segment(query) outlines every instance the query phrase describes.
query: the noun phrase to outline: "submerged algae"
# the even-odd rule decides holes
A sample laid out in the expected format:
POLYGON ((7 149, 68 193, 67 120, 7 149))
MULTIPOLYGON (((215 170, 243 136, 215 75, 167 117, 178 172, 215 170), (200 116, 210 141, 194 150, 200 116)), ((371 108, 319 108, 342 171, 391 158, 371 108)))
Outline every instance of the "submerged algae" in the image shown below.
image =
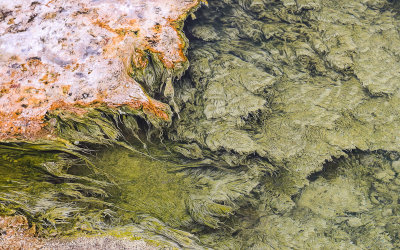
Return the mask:
POLYGON ((194 141, 211 150, 233 151, 242 155, 256 154, 269 159, 273 165, 299 172, 303 179, 312 172, 321 169, 323 161, 343 155, 344 151, 358 148, 364 150, 398 150, 400 145, 396 132, 400 123, 398 119, 399 96, 398 76, 399 52, 396 46, 400 41, 397 30, 400 23, 389 10, 379 9, 384 1, 368 2, 345 2, 304 1, 299 5, 290 5, 290 1, 274 2, 264 1, 261 8, 252 8, 257 1, 211 1, 209 9, 199 11, 197 21, 190 22, 187 31, 194 36, 198 35, 197 29, 212 28, 218 35, 219 39, 215 41, 200 36, 192 38, 189 58, 192 64, 186 79, 181 82, 177 97, 181 110, 182 119, 175 122, 176 133, 170 139, 194 141), (336 61, 343 62, 347 60, 352 62, 341 66, 336 61), (367 73, 378 77, 372 79, 367 73))
MULTIPOLYGON (((398 47, 400 22, 388 1, 300 1, 216 0, 209 2, 209 8, 197 12, 198 18, 188 23, 186 33, 191 39, 188 57, 192 65, 182 79, 174 83, 174 90, 166 89, 183 71, 169 71, 161 67, 155 56, 149 55, 150 70, 136 73, 137 81, 142 82, 153 96, 168 101, 179 114, 172 122, 172 126, 163 130, 163 126, 146 122, 146 115, 99 109, 87 118, 68 117, 56 128, 67 140, 79 145, 80 149, 93 149, 93 144, 110 145, 105 150, 80 153, 93 160, 97 174, 74 167, 69 168, 78 183, 87 178, 110 182, 102 188, 103 195, 90 193, 90 186, 98 188, 99 184, 87 183, 74 192, 73 206, 80 212, 68 214, 87 221, 92 215, 83 211, 85 199, 96 197, 94 209, 100 215, 75 230, 90 231, 90 226, 119 237, 152 239, 170 246, 192 248, 206 246, 223 249, 322 248, 399 248, 398 208, 399 136, 399 52, 398 47)), ((55 197, 63 197, 65 190, 71 190, 70 179, 63 175, 61 190, 57 189, 59 183, 48 181, 47 190, 57 190, 55 197)), ((61 113, 49 119, 64 118, 61 113)), ((33 186, 40 181, 32 179, 33 186)), ((25 183, 25 178, 15 178, 25 183)))
MULTIPOLYGON (((200 10, 195 21, 189 22, 186 31, 191 40, 188 57, 191 63, 188 73, 177 84, 175 97, 180 110, 180 119, 176 119, 167 136, 171 140, 198 144, 206 158, 210 156, 215 166, 222 165, 232 170, 234 175, 240 175, 252 171, 257 177, 258 184, 249 190, 231 223, 225 220, 230 233, 201 233, 203 241, 219 248, 235 248, 239 243, 245 248, 312 247, 331 247, 337 242, 350 247, 393 247, 398 243, 395 238, 390 239, 385 236, 385 228, 372 226, 364 229, 384 241, 383 245, 376 244, 363 237, 360 241, 341 239, 344 234, 333 221, 329 228, 324 220, 329 209, 324 210, 303 229, 290 227, 294 220, 282 215, 293 213, 306 203, 307 192, 302 190, 317 185, 307 177, 320 170, 326 162, 341 156, 354 155, 353 150, 358 149, 368 152, 376 150, 399 151, 399 112, 400 102, 399 67, 400 21, 389 1, 222 1, 209 1, 209 8, 200 10), (323 238, 325 231, 331 230, 329 237, 323 238), (303 197, 300 203, 296 203, 296 197, 303 197)), ((341 196, 331 197, 334 204, 330 211, 337 217, 348 208, 360 209, 364 206, 357 201, 357 194, 353 194, 355 180, 337 178, 337 184, 324 187, 328 193, 340 190, 341 196)), ((315 197, 317 204, 325 204, 324 199, 315 197)), ((299 219, 306 220, 309 212, 304 212, 299 219)), ((318 187, 320 193, 326 195, 323 187, 318 187)), ((318 208, 314 207, 311 211, 317 212, 318 208)))
MULTIPOLYGON (((0 208, 2 214, 24 214, 33 222, 38 222, 37 226, 41 234, 52 235, 61 233, 70 234, 77 230, 89 231, 105 227, 99 224, 103 221, 102 216, 106 217, 107 213, 111 213, 108 204, 101 199, 107 195, 103 188, 113 184, 108 182, 97 180, 92 175, 81 176, 69 173, 68 168, 77 165, 83 170, 86 165, 65 155, 52 152, 43 152, 31 151, 19 152, 15 150, 11 151, 6 155, 4 150, 2 150, 3 155, 0 166, 1 177, 0 181, 1 185, 0 192, 0 208)), ((95 175, 89 168, 88 172, 95 175)))
POLYGON ((129 220, 139 214, 149 214, 154 217, 158 218, 174 227, 178 227, 190 223, 190 216, 186 211, 185 202, 190 191, 191 181, 185 177, 183 173, 179 174, 168 172, 173 170, 173 166, 170 162, 152 159, 138 154, 129 150, 122 148, 108 151, 101 155, 94 164, 112 176, 119 188, 112 196, 110 201, 122 210, 122 215, 129 220))
POLYGON ((287 248, 291 247, 306 248, 310 247, 318 249, 324 248, 337 249, 345 248, 356 249, 370 248, 375 249, 390 249, 399 247, 398 221, 400 217, 398 201, 398 177, 393 168, 393 161, 388 158, 388 153, 371 153, 356 153, 352 156, 347 158, 343 157, 325 165, 325 170, 321 172, 311 184, 303 189, 293 200, 295 204, 290 210, 278 210, 266 213, 262 209, 258 211, 262 219, 252 228, 242 231, 243 237, 248 239, 245 245, 256 249, 268 247, 287 248), (258 234, 258 239, 262 238, 261 242, 252 234, 255 230, 258 234))

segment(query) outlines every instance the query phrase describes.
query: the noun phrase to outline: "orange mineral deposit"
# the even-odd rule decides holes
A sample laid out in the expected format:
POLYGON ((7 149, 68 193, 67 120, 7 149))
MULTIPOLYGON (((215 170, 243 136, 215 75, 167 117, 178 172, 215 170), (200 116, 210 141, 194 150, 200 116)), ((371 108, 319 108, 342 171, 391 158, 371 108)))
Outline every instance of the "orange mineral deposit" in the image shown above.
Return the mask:
POLYGON ((138 83, 128 76, 128 69, 131 62, 137 66, 146 67, 147 63, 143 55, 146 50, 156 53, 167 68, 172 68, 187 60, 183 52, 184 42, 177 23, 185 18, 189 12, 200 4, 200 0, 60 0, 45 1, 24 0, 1 0, 0 5, 0 140, 20 138, 25 139, 34 139, 43 135, 44 116, 54 108, 64 107, 70 110, 74 106, 84 107, 99 103, 115 108, 127 104, 135 108, 144 108, 162 119, 169 118, 163 111, 165 105, 149 98, 138 83))

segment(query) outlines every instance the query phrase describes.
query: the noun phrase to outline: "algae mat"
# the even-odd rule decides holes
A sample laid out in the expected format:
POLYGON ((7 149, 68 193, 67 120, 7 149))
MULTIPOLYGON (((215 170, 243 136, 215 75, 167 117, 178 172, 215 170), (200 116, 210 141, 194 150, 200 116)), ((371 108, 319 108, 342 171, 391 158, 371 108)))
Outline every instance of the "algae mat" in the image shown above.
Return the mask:
MULTIPOLYGON (((235 249, 393 249, 400 248, 400 209, 399 205, 400 175, 400 50, 400 11, 398 1, 374 0, 334 1, 312 0, 293 1, 245 0, 213 0, 196 12, 185 24, 184 31, 190 42, 187 55, 191 66, 179 80, 183 70, 171 77, 157 57, 150 55, 147 70, 134 69, 131 76, 147 90, 152 97, 169 104, 174 115, 171 123, 158 123, 141 112, 116 112, 98 109, 86 120, 74 118, 60 130, 71 147, 54 153, 44 146, 32 145, 22 152, 11 143, 5 151, 0 169, 2 175, 0 192, 2 213, 23 214, 36 224, 42 235, 108 235, 132 240, 143 239, 157 247, 235 249)), ((53 116, 63 121, 63 112, 53 116)))

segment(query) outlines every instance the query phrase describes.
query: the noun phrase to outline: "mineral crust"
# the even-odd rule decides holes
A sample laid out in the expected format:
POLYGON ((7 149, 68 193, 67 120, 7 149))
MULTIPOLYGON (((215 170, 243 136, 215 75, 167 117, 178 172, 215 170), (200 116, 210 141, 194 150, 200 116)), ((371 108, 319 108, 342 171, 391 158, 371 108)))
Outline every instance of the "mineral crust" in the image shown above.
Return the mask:
POLYGON ((170 119, 164 111, 167 106, 152 99, 144 92, 140 85, 129 76, 132 66, 136 68, 145 68, 148 64, 147 52, 156 55, 167 69, 180 68, 186 60, 184 53, 185 43, 178 25, 202 0, 35 0, 2 0, 0 4, 0 140, 20 138, 33 139, 52 133, 43 129, 46 124, 44 120, 45 114, 55 109, 65 109, 78 115, 85 114, 85 107, 94 107, 102 105, 112 108, 124 105, 147 112, 163 119, 170 119))

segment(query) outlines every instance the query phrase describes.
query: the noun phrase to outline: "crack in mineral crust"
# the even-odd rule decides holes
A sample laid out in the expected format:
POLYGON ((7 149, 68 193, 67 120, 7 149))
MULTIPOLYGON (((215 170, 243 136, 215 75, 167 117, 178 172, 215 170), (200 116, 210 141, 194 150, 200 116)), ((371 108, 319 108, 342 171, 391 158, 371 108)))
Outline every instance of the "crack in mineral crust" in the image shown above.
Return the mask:
POLYGON ((156 54, 166 68, 173 68, 187 61, 183 52, 185 44, 177 23, 185 18, 188 13, 199 5, 202 0, 120 0, 116 1, 106 0, 39 1, 27 0, 18 1, 6 0, 0 3, 1 18, 0 25, 0 140, 20 138, 32 140, 50 132, 42 130, 46 123, 42 120, 46 113, 57 108, 63 108, 79 115, 85 113, 84 107, 94 107, 104 104, 113 108, 123 105, 127 105, 135 109, 142 109, 154 114, 159 118, 166 120, 170 119, 165 111, 168 106, 150 98, 143 90, 140 85, 129 76, 132 61, 135 67, 146 67, 148 62, 144 55, 149 51, 156 54))

